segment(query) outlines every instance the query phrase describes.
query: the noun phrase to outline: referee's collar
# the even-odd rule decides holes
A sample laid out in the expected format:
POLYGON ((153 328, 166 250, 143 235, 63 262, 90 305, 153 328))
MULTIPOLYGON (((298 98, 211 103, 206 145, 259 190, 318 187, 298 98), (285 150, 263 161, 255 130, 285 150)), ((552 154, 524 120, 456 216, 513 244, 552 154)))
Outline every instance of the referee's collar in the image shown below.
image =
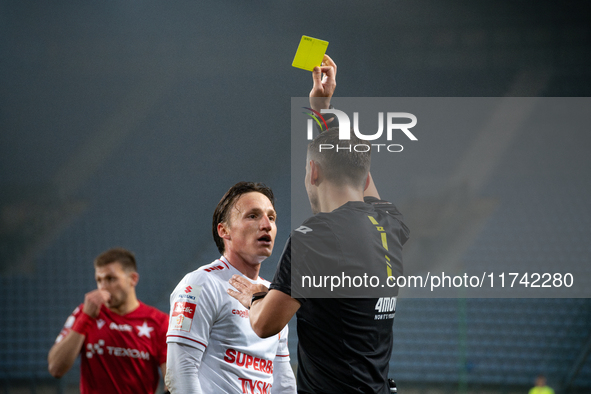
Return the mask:
POLYGON ((340 209, 349 207, 350 208, 361 209, 366 210, 370 209, 370 211, 372 206, 371 204, 364 201, 349 201, 347 202, 336 209, 335 210, 335 211, 340 209))

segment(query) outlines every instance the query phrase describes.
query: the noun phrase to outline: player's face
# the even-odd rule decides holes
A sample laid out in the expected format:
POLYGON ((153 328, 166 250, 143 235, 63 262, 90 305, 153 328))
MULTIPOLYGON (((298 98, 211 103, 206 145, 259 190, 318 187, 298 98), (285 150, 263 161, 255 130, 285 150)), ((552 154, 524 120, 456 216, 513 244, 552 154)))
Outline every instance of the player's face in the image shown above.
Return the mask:
POLYGON ((311 206, 312 211, 314 215, 320 212, 319 202, 318 201, 317 188, 311 184, 311 173, 310 158, 308 157, 306 165, 305 186, 309 199, 311 206))
POLYGON ((271 255, 273 248, 277 230, 276 225, 276 213, 270 200, 264 194, 257 192, 249 192, 240 196, 234 205, 231 212, 228 231, 230 236, 230 242, 229 247, 235 253, 241 256, 246 262, 253 263, 259 263, 271 255))
POLYGON ((97 284, 98 290, 105 290, 111 295, 107 305, 110 309, 120 309, 126 302, 130 293, 133 289, 137 280, 137 273, 125 271, 119 262, 114 262, 104 266, 95 268, 95 277, 97 284))

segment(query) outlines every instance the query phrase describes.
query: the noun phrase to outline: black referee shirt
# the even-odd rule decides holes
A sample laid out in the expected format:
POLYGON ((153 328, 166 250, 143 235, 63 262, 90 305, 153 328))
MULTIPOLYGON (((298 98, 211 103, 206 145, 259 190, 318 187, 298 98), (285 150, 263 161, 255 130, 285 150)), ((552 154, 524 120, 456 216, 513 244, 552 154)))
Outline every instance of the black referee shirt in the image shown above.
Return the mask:
POLYGON ((320 213, 308 219, 297 229, 292 232, 281 257, 271 288, 281 291, 297 299, 302 304, 297 313, 298 351, 298 393, 389 393, 387 379, 393 339, 392 328, 398 288, 388 286, 387 277, 402 275, 402 246, 408 239, 409 231, 402 221, 402 216, 392 203, 367 197, 364 202, 352 201, 329 213, 320 213))

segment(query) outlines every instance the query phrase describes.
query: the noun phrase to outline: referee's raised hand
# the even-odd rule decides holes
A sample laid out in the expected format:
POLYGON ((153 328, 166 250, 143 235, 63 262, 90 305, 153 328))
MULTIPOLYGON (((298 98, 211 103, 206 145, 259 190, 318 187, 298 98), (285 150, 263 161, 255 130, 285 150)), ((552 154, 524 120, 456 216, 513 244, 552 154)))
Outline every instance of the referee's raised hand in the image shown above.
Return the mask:
POLYGON ((328 109, 330 106, 330 100, 334 93, 336 86, 336 81, 337 65, 329 56, 325 54, 321 66, 315 67, 312 74, 313 76, 313 87, 309 94, 311 107, 312 108, 317 111, 324 109, 328 109))

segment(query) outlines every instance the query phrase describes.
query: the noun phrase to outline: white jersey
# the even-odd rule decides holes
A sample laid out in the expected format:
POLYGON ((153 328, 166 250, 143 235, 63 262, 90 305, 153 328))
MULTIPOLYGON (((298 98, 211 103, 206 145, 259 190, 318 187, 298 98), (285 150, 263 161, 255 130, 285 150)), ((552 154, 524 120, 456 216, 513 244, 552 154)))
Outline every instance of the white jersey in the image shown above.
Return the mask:
MULTIPOLYGON (((287 326, 277 335, 263 339, 259 338, 251 327, 249 319, 249 310, 243 307, 241 303, 227 294, 226 290, 231 288, 229 281, 233 274, 244 276, 223 257, 186 275, 177 286, 171 295, 170 303, 171 307, 169 327, 167 335, 167 343, 175 342, 201 349, 204 353, 198 373, 198 377, 203 393, 270 393, 273 382, 273 371, 275 363, 290 362, 287 342, 288 334, 287 326)), ((256 283, 261 283, 268 287, 270 283, 259 277, 256 283)))

